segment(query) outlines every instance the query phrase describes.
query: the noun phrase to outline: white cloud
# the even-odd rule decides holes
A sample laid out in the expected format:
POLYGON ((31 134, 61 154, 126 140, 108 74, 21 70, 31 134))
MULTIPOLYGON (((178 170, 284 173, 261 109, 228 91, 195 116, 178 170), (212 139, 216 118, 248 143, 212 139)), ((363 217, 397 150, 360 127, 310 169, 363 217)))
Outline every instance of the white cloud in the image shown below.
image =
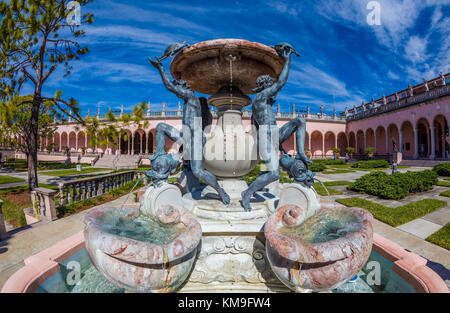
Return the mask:
POLYGON ((421 38, 417 36, 413 36, 411 37, 410 37, 405 47, 405 55, 407 59, 413 63, 425 62, 424 61, 429 57, 426 55, 428 40, 427 38, 421 38))

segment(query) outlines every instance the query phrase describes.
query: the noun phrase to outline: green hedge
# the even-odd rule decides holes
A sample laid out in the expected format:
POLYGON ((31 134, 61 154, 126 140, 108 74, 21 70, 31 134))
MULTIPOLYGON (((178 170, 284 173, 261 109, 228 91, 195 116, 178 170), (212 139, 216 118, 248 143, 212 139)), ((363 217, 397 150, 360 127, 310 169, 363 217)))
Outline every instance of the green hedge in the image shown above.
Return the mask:
POLYGON ((367 161, 360 161, 351 165, 352 168, 363 168, 367 169, 376 168, 387 168, 389 167, 389 163, 385 160, 369 160, 367 161))
POLYGON ((433 168, 434 171, 440 176, 450 176, 450 162, 443 162, 445 163, 440 163, 435 165, 433 168))
POLYGON ((308 164, 308 169, 311 171, 316 172, 320 172, 326 169, 327 168, 325 164, 322 162, 317 162, 315 160, 313 164, 308 164))
POLYGON ((381 171, 377 171, 363 176, 347 187, 350 190, 377 196, 388 199, 393 199, 398 200, 403 198, 414 192, 421 192, 429 190, 438 182, 438 176, 435 171, 428 170, 417 172, 398 173, 391 175, 389 175, 381 171))
POLYGON ((326 165, 340 165, 345 164, 345 160, 341 159, 335 159, 337 160, 331 159, 314 159, 313 162, 318 164, 319 163, 326 165))

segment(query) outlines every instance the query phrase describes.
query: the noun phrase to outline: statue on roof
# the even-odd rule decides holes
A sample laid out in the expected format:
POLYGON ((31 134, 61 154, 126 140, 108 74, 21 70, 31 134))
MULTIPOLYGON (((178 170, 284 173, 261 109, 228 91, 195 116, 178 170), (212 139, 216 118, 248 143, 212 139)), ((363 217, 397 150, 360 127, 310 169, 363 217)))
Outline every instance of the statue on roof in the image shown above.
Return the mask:
POLYGON ((413 88, 411 84, 408 84, 408 87, 410 96, 413 96, 413 88))
POLYGON ((424 84, 426 91, 427 93, 429 91, 428 82, 425 78, 423 78, 424 84))
POLYGON ((446 83, 445 76, 441 71, 439 74, 441 78, 442 82, 442 86, 443 84, 445 87, 446 83))

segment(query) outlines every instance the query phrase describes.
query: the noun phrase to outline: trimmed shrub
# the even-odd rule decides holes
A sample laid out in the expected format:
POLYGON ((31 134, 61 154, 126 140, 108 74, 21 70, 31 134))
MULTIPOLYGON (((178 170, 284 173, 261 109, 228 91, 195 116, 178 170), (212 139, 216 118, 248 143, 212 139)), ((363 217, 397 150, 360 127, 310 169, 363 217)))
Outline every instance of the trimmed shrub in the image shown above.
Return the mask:
POLYGON ((446 162, 437 164, 433 167, 433 171, 434 171, 440 176, 450 176, 450 162, 446 162))
POLYGON ((326 169, 326 165, 322 162, 315 162, 315 160, 313 164, 308 164, 308 169, 313 172, 320 172, 326 169))
POLYGON ((437 184, 438 180, 438 175, 433 171, 428 170, 424 171, 418 172, 397 173, 393 175, 389 175, 384 172, 378 171, 365 175, 358 179, 347 187, 349 190, 378 196, 382 198, 399 200, 413 193, 426 191, 432 189, 433 185, 437 184))
POLYGON ((337 160, 331 159, 316 159, 312 161, 315 163, 320 163, 326 165, 340 165, 345 164, 345 160, 341 159, 335 159, 337 160))
POLYGON ((387 168, 389 167, 389 163, 385 160, 370 160, 366 161, 360 161, 355 163, 350 166, 353 168, 362 168, 366 169, 379 168, 387 168))

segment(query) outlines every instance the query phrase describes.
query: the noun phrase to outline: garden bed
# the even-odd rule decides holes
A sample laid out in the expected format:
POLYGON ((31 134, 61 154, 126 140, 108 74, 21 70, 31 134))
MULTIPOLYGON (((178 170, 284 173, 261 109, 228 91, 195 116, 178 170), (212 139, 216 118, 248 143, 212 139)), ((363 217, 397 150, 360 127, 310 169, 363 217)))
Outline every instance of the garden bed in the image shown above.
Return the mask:
POLYGON ((445 226, 438 231, 426 238, 426 240, 432 243, 440 246, 448 250, 450 250, 450 223, 447 223, 445 226))
POLYGON ((378 196, 382 198, 398 200, 403 198, 413 193, 431 190, 438 182, 438 176, 434 171, 426 170, 425 171, 417 172, 398 173, 390 175, 382 171, 377 171, 364 175, 348 186, 348 189, 357 192, 378 196))
POLYGON ((356 197, 339 199, 335 201, 349 207, 357 207, 365 209, 372 213, 375 218, 394 227, 401 225, 421 217, 447 205, 446 201, 434 199, 424 199, 401 206, 397 207, 389 207, 376 203, 372 201, 356 197))

